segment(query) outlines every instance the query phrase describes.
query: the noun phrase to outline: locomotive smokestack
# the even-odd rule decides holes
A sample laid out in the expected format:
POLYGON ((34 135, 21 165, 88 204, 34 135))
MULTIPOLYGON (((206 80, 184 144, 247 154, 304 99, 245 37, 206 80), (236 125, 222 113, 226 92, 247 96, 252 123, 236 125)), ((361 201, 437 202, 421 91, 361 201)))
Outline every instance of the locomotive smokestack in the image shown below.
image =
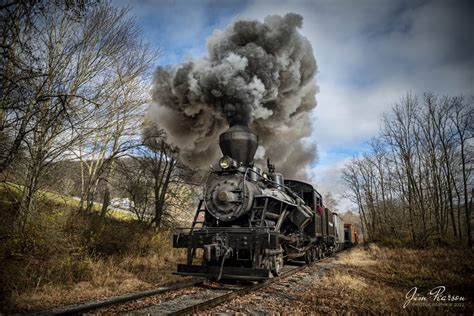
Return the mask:
POLYGON ((230 127, 220 135, 219 140, 219 145, 223 155, 226 155, 234 159, 238 162, 246 166, 250 165, 253 161, 258 145, 258 136, 246 125, 239 124, 235 124, 230 127))

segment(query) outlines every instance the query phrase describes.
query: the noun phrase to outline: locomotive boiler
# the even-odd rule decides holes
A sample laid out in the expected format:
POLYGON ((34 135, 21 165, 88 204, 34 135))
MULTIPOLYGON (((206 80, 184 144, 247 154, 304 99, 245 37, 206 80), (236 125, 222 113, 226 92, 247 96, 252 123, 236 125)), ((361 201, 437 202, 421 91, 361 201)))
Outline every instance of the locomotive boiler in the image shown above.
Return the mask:
POLYGON ((343 243, 343 226, 337 224, 337 216, 323 206, 321 195, 309 184, 304 182, 284 179, 282 174, 276 171, 271 161, 267 159, 267 170, 263 171, 253 163, 258 144, 258 137, 247 125, 235 124, 219 136, 219 145, 223 155, 219 162, 219 170, 210 172, 204 184, 202 198, 199 203, 191 228, 178 229, 173 236, 173 247, 187 249, 187 264, 179 264, 176 273, 181 275, 202 276, 215 279, 225 278, 230 279, 261 280, 280 274, 285 260, 298 259, 310 262, 336 251, 343 243))

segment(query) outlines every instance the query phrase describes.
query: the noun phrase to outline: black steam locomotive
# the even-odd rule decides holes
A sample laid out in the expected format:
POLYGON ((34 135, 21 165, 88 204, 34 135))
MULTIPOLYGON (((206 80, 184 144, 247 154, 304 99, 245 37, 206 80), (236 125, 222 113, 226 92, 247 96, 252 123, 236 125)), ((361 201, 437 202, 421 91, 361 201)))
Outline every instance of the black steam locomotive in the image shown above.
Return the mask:
POLYGON ((308 263, 340 250, 344 247, 344 224, 339 216, 323 206, 322 197, 310 184, 292 180, 284 180, 282 174, 277 172, 269 159, 267 164, 268 170, 264 172, 252 163, 258 144, 258 136, 245 125, 233 125, 220 136, 219 143, 223 156, 219 162, 220 170, 211 172, 204 184, 203 197, 200 202, 191 228, 177 230, 173 237, 173 246, 179 248, 187 248, 187 263, 178 265, 177 274, 183 275, 202 276, 213 279, 228 279, 261 280, 280 274, 285 260, 291 259, 304 260, 308 263))

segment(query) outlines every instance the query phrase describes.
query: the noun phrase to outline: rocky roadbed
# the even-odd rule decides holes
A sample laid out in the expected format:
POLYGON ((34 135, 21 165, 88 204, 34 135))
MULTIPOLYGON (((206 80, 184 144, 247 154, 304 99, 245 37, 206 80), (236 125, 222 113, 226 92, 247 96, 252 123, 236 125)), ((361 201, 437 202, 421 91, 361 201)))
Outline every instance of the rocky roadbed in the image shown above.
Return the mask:
MULTIPOLYGON (((169 292, 163 293, 117 305, 92 311, 90 314, 107 314, 111 313, 144 314, 165 314, 174 313, 184 308, 210 300, 237 290, 249 287, 251 283, 241 284, 229 284, 213 282, 207 282, 203 284, 192 287, 185 288, 169 292)), ((254 291, 260 293, 264 296, 269 286, 283 289, 285 290, 296 285, 300 286, 304 286, 304 282, 311 282, 313 272, 306 272, 306 270, 315 268, 313 267, 307 267, 301 272, 297 272, 289 276, 285 276, 283 280, 275 280, 276 282, 266 286, 262 289, 254 291)), ((320 266, 321 271, 330 267, 330 262, 320 266)), ((283 267, 287 272, 296 268, 293 266, 283 267)), ((330 260, 333 258, 327 258, 322 261, 330 260)), ((292 297, 288 295, 289 300, 291 301, 292 297)), ((257 294, 256 299, 261 299, 257 294)), ((281 295, 286 296, 282 291, 281 295)))
POLYGON ((294 274, 282 280, 272 284, 260 290, 234 299, 228 302, 202 312, 198 315, 220 314, 224 313, 235 314, 259 314, 263 313, 268 314, 293 314, 297 310, 306 309, 303 296, 317 279, 321 278, 328 270, 332 269, 337 265, 335 262, 338 255, 315 263, 302 271, 294 274))
POLYGON ((198 300, 212 297, 224 294, 233 290, 233 287, 223 286, 218 283, 213 282, 208 284, 180 289, 155 295, 108 307, 97 309, 85 315, 134 313, 141 314, 164 314, 173 312, 187 306, 194 300, 198 300))

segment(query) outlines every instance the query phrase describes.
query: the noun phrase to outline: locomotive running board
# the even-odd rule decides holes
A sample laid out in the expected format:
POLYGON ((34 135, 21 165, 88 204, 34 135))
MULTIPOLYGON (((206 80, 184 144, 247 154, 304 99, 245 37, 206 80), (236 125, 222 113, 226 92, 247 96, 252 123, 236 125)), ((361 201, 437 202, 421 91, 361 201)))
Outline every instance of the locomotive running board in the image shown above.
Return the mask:
MULTIPOLYGON (((221 279, 233 279, 253 281, 264 280, 269 279, 269 271, 265 269, 256 269, 237 267, 223 267, 221 279)), ((206 266, 194 265, 178 264, 177 268, 177 272, 172 273, 177 275, 194 276, 205 277, 211 279, 217 279, 220 273, 220 266, 206 266)))

